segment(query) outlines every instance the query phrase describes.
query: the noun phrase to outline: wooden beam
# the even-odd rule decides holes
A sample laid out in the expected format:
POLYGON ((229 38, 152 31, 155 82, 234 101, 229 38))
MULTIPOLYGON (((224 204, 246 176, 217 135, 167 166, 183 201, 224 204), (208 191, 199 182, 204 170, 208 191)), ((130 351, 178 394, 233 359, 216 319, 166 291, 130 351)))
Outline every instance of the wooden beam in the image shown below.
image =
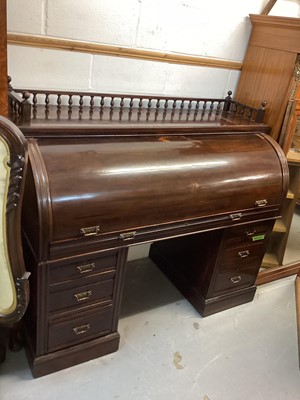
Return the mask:
POLYGON ((72 51, 100 55, 107 55, 117 57, 121 57, 144 60, 196 66, 219 68, 237 70, 241 70, 242 66, 242 62, 213 58, 202 57, 198 56, 179 53, 163 52, 144 49, 97 43, 52 37, 14 33, 8 33, 7 39, 9 44, 14 45, 25 46, 58 50, 72 51))
POLYGON ((7 70, 7 32, 6 9, 6 0, 0 0, 0 115, 7 116, 8 112, 8 91, 7 70))
POLYGON ((271 10, 275 4, 277 0, 269 0, 265 7, 261 13, 261 15, 268 15, 271 10))
POLYGON ((300 268, 300 262, 296 262, 298 263, 292 263, 282 266, 276 266, 259 272, 256 281, 256 285, 259 285, 271 282, 275 280, 279 279, 296 274, 299 272, 300 268))

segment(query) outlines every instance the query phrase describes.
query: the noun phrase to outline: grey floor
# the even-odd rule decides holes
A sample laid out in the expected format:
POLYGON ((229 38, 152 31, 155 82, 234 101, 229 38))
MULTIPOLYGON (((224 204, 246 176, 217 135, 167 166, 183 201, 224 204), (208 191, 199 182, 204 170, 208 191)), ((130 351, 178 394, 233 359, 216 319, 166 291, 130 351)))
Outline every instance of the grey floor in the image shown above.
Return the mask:
POLYGON ((119 352, 35 380, 32 378, 23 350, 19 353, 8 353, 6 363, 0 367, 0 400, 33 400, 37 399, 90 400, 126 400, 263 400, 300 399, 300 376, 298 360, 294 287, 294 276, 259 287, 253 302, 202 319, 193 308, 177 291, 149 260, 145 259, 128 263, 122 315, 119 325, 121 340, 119 352))

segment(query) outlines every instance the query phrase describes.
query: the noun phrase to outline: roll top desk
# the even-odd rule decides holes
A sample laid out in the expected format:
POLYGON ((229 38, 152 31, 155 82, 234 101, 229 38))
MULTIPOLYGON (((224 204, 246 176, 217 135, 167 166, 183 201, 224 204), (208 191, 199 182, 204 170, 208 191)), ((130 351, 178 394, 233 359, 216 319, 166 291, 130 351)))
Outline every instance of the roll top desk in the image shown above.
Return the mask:
POLYGON ((24 251, 27 268, 31 273, 31 300, 26 317, 27 351, 33 373, 36 377, 116 351, 119 345, 118 321, 128 246, 151 241, 150 257, 201 314, 205 316, 252 300, 256 290, 255 282, 271 231, 287 192, 288 176, 286 160, 279 146, 267 135, 269 128, 262 122, 264 109, 256 109, 234 102, 229 95, 226 99, 189 99, 143 96, 39 91, 23 92, 23 96, 10 89, 11 118, 27 138, 29 159, 25 190, 22 222, 24 251))

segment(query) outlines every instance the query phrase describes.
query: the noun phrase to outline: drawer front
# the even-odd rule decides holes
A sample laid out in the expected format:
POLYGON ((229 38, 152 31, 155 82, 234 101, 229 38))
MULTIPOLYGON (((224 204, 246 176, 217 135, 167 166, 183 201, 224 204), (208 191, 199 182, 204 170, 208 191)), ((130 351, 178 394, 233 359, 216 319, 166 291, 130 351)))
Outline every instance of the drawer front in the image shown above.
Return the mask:
POLYGON ((108 299, 112 299, 114 283, 114 279, 111 279, 100 282, 97 282, 82 286, 78 287, 74 287, 67 289, 62 289, 64 288, 63 284, 61 290, 50 294, 49 305, 49 311, 51 312, 66 309, 72 307, 79 307, 91 304, 98 301, 108 299))
POLYGON ((238 247, 231 248, 224 251, 223 256, 220 263, 219 270, 223 271, 237 269, 242 269, 252 267, 259 267, 265 250, 263 243, 259 243, 255 245, 251 244, 238 247))
POLYGON ((100 273, 106 270, 115 270, 117 262, 117 252, 109 252, 111 253, 95 258, 89 258, 85 260, 79 261, 74 261, 70 263, 55 265, 50 266, 50 274, 49 278, 51 284, 62 282, 69 280, 78 279, 83 279, 90 276, 95 274, 100 273))
POLYGON ((260 243, 264 242, 269 230, 269 228, 273 222, 273 221, 269 224, 265 222, 257 224, 251 224, 232 229, 228 229, 227 234, 225 239, 226 247, 233 247, 238 246, 244 244, 249 244, 260 243))
POLYGON ((239 289, 245 288, 253 285, 256 279, 258 268, 248 268, 243 270, 235 271, 231 271, 223 273, 218 274, 215 281, 212 293, 212 296, 214 296, 230 292, 239 289))
POLYGON ((49 327, 48 345, 49 351, 78 343, 83 342, 89 339, 107 334, 111 332, 112 327, 113 307, 111 305, 104 307, 102 307, 96 311, 88 312, 78 315, 74 318, 58 322, 50 322, 49 327))

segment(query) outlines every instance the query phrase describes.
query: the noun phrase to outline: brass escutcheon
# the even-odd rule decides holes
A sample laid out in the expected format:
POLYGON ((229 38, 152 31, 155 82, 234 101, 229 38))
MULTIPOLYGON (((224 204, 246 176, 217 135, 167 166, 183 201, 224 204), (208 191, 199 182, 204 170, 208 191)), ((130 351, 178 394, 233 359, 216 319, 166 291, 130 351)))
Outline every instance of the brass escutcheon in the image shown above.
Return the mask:
POLYGON ((119 236, 120 238, 125 241, 134 239, 136 235, 136 231, 131 231, 133 232, 129 232, 121 233, 119 236))
POLYGON ((241 219, 242 217, 242 213, 233 213, 235 214, 230 214, 230 217, 232 221, 236 221, 241 219))
POLYGON ((86 324, 78 327, 74 327, 73 330, 73 332, 77 335, 83 334, 83 333, 87 332, 90 328, 90 324, 86 324))
POLYGON ((239 283, 241 281, 242 277, 240 276, 235 276, 237 277, 233 277, 230 279, 233 284, 239 283))
POLYGON ((86 273, 91 272, 95 269, 96 266, 95 263, 87 263, 89 264, 80 265, 75 268, 82 274, 86 273))
POLYGON ((245 258, 245 257, 249 256, 250 252, 249 250, 244 250, 246 251, 242 251, 238 252, 238 254, 241 258, 245 258))
POLYGON ((255 206, 262 207, 266 206, 268 203, 269 202, 265 199, 263 199, 255 201, 255 206))
POLYGON ((91 227, 81 228, 80 231, 84 236, 92 236, 97 235, 100 231, 100 226, 95 226, 91 227))
POLYGON ((90 299, 90 298, 92 295, 92 290, 90 290, 80 293, 74 294, 74 297, 78 302, 83 301, 90 299))

